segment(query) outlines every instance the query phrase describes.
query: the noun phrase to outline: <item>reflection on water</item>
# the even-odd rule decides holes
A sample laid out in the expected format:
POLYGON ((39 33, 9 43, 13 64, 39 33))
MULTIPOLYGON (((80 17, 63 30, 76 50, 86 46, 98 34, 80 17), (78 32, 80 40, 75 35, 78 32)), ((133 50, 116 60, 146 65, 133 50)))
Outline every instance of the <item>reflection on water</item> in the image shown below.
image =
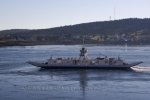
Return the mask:
MULTIPOLYGON (((99 96, 100 94, 101 96, 101 92, 110 94, 119 93, 117 92, 123 93, 122 96, 124 93, 129 94, 138 94, 136 95, 143 94, 149 94, 150 92, 148 89, 144 90, 139 90, 142 89, 143 87, 149 87, 148 85, 146 86, 143 85, 146 84, 142 82, 150 82, 150 77, 149 79, 150 73, 144 73, 144 71, 137 71, 136 67, 132 70, 91 70, 61 70, 63 69, 57 70, 59 69, 55 70, 56 69, 51 70, 39 69, 40 70, 36 72, 40 73, 42 76, 44 72, 44 74, 49 75, 50 79, 53 79, 53 81, 56 81, 56 83, 51 84, 53 88, 55 91, 75 92, 81 92, 77 94, 82 96, 80 98, 84 99, 88 99, 88 96, 91 95, 91 96, 93 95, 96 97, 92 97, 97 100, 99 96), (98 92, 99 94, 95 96, 95 94, 91 93, 92 92, 98 92), (59 82, 61 79, 61 83, 57 83, 58 80, 59 82), (142 88, 140 85, 142 85, 143 84, 142 88), (141 82, 140 84, 137 82, 141 82), (116 90, 117 89, 119 90, 116 90), (137 91, 138 90, 140 91, 137 91), (89 94, 90 93, 92 94, 89 94)), ((67 99, 70 96, 66 96, 67 99)), ((50 88, 46 89, 49 90, 50 88)), ((108 98, 109 99, 112 97, 108 98)), ((106 98, 105 96, 104 98, 106 98)), ((115 98, 114 100, 116 100, 115 98)))
POLYGON ((28 60, 43 60, 49 57, 49 55, 56 54, 59 56, 73 56, 78 55, 78 51, 81 46, 30 46, 28 47, 14 47, 0 48, 0 99, 5 100, 15 100, 20 99, 27 100, 25 99, 31 100, 35 99, 42 100, 100 100, 98 99, 107 100, 149 100, 150 88, 150 69, 149 65, 150 65, 149 61, 150 57, 150 47, 146 46, 147 47, 129 47, 126 53, 123 47, 117 46, 100 46, 88 47, 89 51, 89 55, 95 56, 101 52, 98 51, 102 51, 106 55, 115 56, 120 55, 129 61, 137 61, 139 60, 145 62, 139 66, 136 66, 129 70, 75 70, 53 69, 49 70, 37 68, 26 63, 24 63, 28 60))
MULTIPOLYGON (((12 93, 16 93, 15 99, 21 92, 23 97, 25 100, 28 98, 24 95, 30 95, 28 96, 35 99, 39 98, 44 99, 45 96, 50 99, 56 100, 61 99, 68 100, 78 100, 76 99, 85 100, 90 100, 91 98, 95 99, 99 99, 99 97, 106 99, 109 99, 116 100, 118 96, 120 98, 125 95, 129 95, 131 96, 125 98, 129 99, 135 97, 132 95, 136 95, 143 96, 147 99, 148 94, 149 96, 150 90, 149 91, 150 86, 147 84, 150 84, 150 71, 147 71, 145 67, 144 69, 146 70, 138 70, 144 68, 135 68, 132 70, 72 70, 54 69, 50 70, 42 69, 38 69, 35 67, 28 67, 26 68, 21 69, 10 70, 7 72, 0 73, 1 75, 1 80, 0 85, 5 87, 1 88, 1 89, 6 91, 7 95, 14 98, 14 94, 13 96, 12 93), (37 96, 34 95, 36 94, 37 96)), ((5 95, 1 92, 0 93, 1 95, 5 95)))

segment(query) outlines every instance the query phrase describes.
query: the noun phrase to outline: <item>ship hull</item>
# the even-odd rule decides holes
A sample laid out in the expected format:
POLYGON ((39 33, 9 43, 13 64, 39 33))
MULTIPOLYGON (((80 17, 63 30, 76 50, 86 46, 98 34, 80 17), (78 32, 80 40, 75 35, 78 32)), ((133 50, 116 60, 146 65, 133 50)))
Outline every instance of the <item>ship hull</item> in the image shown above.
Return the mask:
POLYGON ((125 65, 52 65, 43 63, 33 62, 26 62, 28 63, 34 66, 35 66, 46 69, 130 69, 132 67, 142 63, 143 62, 137 62, 125 65))

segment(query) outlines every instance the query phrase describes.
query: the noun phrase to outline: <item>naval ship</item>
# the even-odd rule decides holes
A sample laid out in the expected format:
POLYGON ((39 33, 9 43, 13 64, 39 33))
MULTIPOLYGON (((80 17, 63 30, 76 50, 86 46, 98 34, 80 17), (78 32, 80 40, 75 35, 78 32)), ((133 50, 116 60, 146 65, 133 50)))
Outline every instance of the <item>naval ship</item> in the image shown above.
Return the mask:
POLYGON ((80 50, 80 53, 78 58, 74 57, 63 58, 61 57, 55 58, 51 57, 44 62, 32 61, 28 61, 27 63, 31 64, 31 65, 47 69, 130 69, 130 68, 139 64, 144 63, 140 61, 138 62, 128 63, 123 60, 119 57, 118 58, 106 57, 108 56, 101 57, 97 57, 90 59, 87 55, 87 47, 86 49, 84 45, 83 44, 80 50))

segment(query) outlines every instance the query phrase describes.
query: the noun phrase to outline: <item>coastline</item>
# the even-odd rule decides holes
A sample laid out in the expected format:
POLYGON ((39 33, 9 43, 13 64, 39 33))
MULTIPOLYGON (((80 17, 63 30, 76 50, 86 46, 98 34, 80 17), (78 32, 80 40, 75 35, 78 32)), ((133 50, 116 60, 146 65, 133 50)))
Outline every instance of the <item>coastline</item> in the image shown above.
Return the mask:
MULTIPOLYGON (((43 42, 32 42, 24 43, 20 42, 17 42, 13 43, 7 43, 1 44, 0 42, 0 49, 2 47, 17 46, 31 46, 46 45, 82 45, 82 43, 57 43, 43 42)), ((91 46, 125 46, 127 44, 129 46, 143 46, 150 45, 149 43, 145 44, 135 43, 115 43, 117 44, 113 43, 87 43, 84 45, 91 46)))

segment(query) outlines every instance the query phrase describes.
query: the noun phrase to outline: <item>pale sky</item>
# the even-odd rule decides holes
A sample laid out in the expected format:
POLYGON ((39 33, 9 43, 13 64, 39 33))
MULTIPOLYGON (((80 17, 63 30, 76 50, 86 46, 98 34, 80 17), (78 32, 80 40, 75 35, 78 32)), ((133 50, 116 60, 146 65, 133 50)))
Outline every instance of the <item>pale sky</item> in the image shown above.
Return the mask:
POLYGON ((109 20, 110 15, 112 19, 116 19, 133 18, 150 18, 150 0, 0 0, 0 30, 11 29, 37 29, 50 28, 59 26, 70 25, 89 22, 100 21, 104 21, 109 20), (115 15, 114 13, 115 10, 115 15))

